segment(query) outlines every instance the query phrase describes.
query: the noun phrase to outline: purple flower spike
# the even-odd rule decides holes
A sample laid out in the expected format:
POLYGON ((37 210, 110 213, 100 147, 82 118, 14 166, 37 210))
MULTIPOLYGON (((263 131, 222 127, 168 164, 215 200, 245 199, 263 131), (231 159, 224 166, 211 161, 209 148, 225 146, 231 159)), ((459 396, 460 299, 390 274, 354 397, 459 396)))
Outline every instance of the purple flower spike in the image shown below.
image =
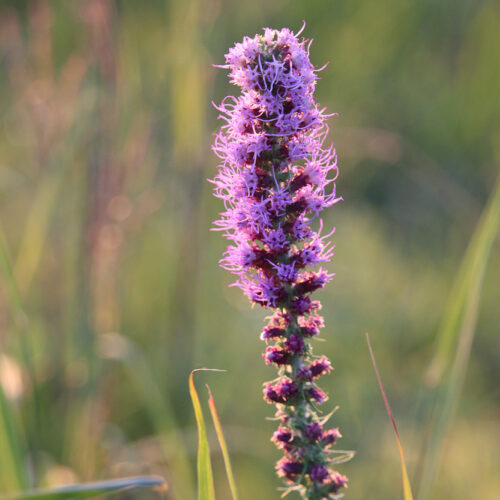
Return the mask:
POLYGON ((260 337, 268 344, 263 356, 267 364, 276 365, 279 379, 264 386, 264 399, 277 407, 276 417, 282 422, 271 440, 285 453, 276 468, 278 475, 306 500, 327 500, 345 486, 347 479, 332 469, 330 446, 341 436, 337 429, 323 430, 324 420, 317 413, 316 405, 325 402, 328 396, 316 385, 317 379, 333 370, 327 357, 313 357, 310 339, 318 335, 324 320, 317 312, 322 305, 310 296, 334 278, 323 266, 332 259, 334 247, 329 240, 334 231, 324 233, 320 213, 342 199, 336 195, 335 183, 338 173, 336 152, 332 146, 325 147, 324 142, 328 132, 325 110, 314 99, 317 71, 309 60, 310 42, 287 29, 277 30, 266 28, 263 33, 252 38, 246 37, 229 50, 221 67, 228 70, 231 82, 242 89, 239 97, 227 96, 217 107, 222 124, 212 149, 220 160, 217 173, 212 180, 215 196, 223 201, 225 210, 214 224, 230 242, 219 264, 237 277, 235 283, 253 303, 275 310, 260 337))

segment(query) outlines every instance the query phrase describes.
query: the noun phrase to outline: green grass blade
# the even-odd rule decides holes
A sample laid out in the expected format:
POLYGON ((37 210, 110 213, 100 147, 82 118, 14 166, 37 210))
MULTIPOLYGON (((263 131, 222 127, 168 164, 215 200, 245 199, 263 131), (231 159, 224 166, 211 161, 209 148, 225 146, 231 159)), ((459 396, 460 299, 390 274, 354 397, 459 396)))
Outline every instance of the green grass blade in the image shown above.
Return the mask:
POLYGON ((411 486, 407 472, 405 462, 403 450, 395 421, 383 385, 380 374, 378 370, 372 348, 370 342, 368 332, 366 338, 372 362, 376 375, 382 396, 394 431, 398 448, 400 459, 402 473, 402 477, 404 497, 405 500, 413 500, 413 494, 412 496, 411 486))
POLYGON ((24 451, 22 446, 20 437, 15 426, 12 411, 0 385, 0 484, 3 491, 15 491, 23 488, 27 486, 26 474, 24 469, 22 456, 24 451))
POLYGON ((8 496, 0 497, 0 500, 49 500, 72 499, 85 498, 110 493, 116 493, 120 491, 141 488, 153 488, 164 493, 167 489, 167 484, 164 478, 156 476, 144 476, 142 477, 133 477, 80 484, 64 487, 47 490, 35 490, 8 496))
MULTIPOLYGON (((25 448, 11 408, 0 385, 0 484, 4 492, 8 492, 22 489, 28 486, 23 457, 25 453, 25 448)), ((4 289, 8 301, 15 325, 24 325, 26 320, 12 272, 8 250, 1 227, 0 228, 0 283, 4 289)))
POLYGON ((22 292, 26 292, 29 288, 39 264, 47 238, 52 214, 58 199, 57 194, 62 181, 64 168, 58 168, 51 171, 41 179, 36 193, 35 193, 30 212, 26 221, 26 226, 15 263, 14 268, 14 273, 18 287, 22 292))
POLYGON ((460 331, 466 314, 467 305, 473 298, 481 286, 489 256, 497 233, 500 220, 500 178, 499 178, 487 205, 483 212, 472 237, 461 265, 444 312, 438 332, 435 353, 426 374, 426 381, 429 385, 434 387, 438 386, 447 368, 451 365, 460 331))
POLYGON ((198 476, 198 500, 215 500, 215 494, 210 456, 209 446, 206 433, 206 429, 202 410, 200 402, 194 383, 194 373, 201 370, 193 370, 189 377, 189 390, 195 414, 198 431, 198 460, 197 464, 198 476))
POLYGON ((223 431, 222 426, 212 393, 208 385, 207 387, 209 394, 209 398, 208 402, 212 418, 222 453, 226 471, 226 473, 230 488, 233 500, 238 500, 237 490, 230 460, 230 458, 226 441, 223 431))
MULTIPOLYGON (((430 433, 429 443, 423 466, 423 471, 419 494, 419 500, 426 500, 430 498, 433 491, 436 475, 440 464, 444 439, 447 430, 453 417, 462 389, 469 360, 471 348, 475 332, 482 286, 490 253, 500 224, 500 178, 499 178, 488 203, 479 221, 464 258, 450 302, 454 304, 454 308, 449 308, 446 313, 454 315, 453 319, 443 319, 448 328, 441 331, 442 340, 438 343, 437 352, 430 369, 438 367, 454 354, 453 359, 448 362, 451 366, 444 379, 438 387, 435 406, 433 423, 430 433)), ((433 377, 436 372, 430 372, 433 377)))

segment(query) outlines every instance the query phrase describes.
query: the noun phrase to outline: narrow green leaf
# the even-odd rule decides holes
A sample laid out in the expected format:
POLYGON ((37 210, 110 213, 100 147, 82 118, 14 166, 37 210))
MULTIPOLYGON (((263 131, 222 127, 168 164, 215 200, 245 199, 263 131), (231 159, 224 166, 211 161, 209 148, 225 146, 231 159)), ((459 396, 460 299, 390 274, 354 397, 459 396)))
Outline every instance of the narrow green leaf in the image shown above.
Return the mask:
POLYGON ((14 274, 19 289, 25 293, 29 288, 39 264, 47 238, 52 215, 54 209, 57 205, 58 198, 57 194, 61 185, 65 167, 54 168, 49 169, 47 175, 43 176, 38 185, 38 187, 31 204, 31 209, 25 224, 25 228, 14 267, 14 274))
POLYGON ((482 287, 489 257, 500 225, 500 176, 479 221, 464 258, 443 319, 443 327, 439 332, 436 353, 428 373, 428 382, 438 385, 435 398, 434 415, 427 452, 424 459, 422 479, 420 483, 419 500, 426 500, 430 498, 434 489, 435 479, 440 464, 445 434, 453 417, 462 390, 476 328, 477 319, 482 287))
POLYGON ((21 442, 20 436, 17 430, 10 406, 4 394, 2 387, 0 385, 0 482, 3 492, 15 491, 27 486, 27 484, 22 457, 24 451, 21 442))
MULTIPOLYGON (((0 386, 0 481, 4 493, 26 488, 28 484, 24 464, 25 449, 20 430, 10 405, 4 394, 2 387, 0 386)), ((9 253, 2 229, 0 226, 0 282, 8 301, 14 324, 20 328, 27 323, 13 275, 9 253)))
POLYGON ((8 496, 0 497, 0 500, 49 500, 72 499, 84 498, 109 493, 115 493, 120 491, 138 488, 154 488, 162 493, 167 490, 167 484, 164 478, 156 476, 145 476, 141 477, 133 477, 80 484, 64 487, 47 490, 35 490, 8 496))
POLYGON ((446 306, 436 338, 436 346, 434 355, 426 374, 426 382, 433 387, 438 386, 447 368, 451 366, 462 324, 463 325, 468 305, 480 291, 488 260, 500 221, 500 176, 477 225, 469 244, 465 255, 463 259, 446 306))
POLYGON ((382 396, 394 431, 398 448, 400 459, 402 473, 402 477, 404 497, 405 500, 413 500, 412 491, 406 468, 403 450, 395 421, 385 392, 380 374, 378 370, 372 348, 370 342, 368 333, 366 333, 366 338, 372 362, 376 375, 382 396))
POLYGON ((200 402, 194 383, 194 373, 201 370, 193 370, 189 377, 189 390, 195 414, 198 432, 198 458, 197 462, 198 480, 198 500, 215 500, 215 494, 209 446, 206 433, 206 429, 202 410, 200 402))
POLYGON ((209 398, 208 402, 212 418, 222 453, 228 480, 233 500, 238 500, 237 490, 230 460, 230 458, 226 441, 223 431, 222 426, 212 393, 208 385, 207 386, 209 394, 209 398))

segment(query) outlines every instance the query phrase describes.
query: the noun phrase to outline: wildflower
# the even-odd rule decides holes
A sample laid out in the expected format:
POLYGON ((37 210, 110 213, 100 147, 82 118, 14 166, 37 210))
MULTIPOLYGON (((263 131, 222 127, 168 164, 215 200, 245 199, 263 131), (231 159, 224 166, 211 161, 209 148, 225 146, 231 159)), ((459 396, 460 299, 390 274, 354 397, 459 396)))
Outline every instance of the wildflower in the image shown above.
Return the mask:
POLYGON ((219 263, 236 276, 236 283, 253 303, 275 310, 260 337, 268 344, 263 355, 266 363, 277 366, 279 379, 264 386, 264 399, 277 407, 276 417, 282 422, 271 439, 285 454, 276 467, 278 475, 309 500, 326 500, 346 486, 347 479, 332 469, 330 448, 341 436, 338 429, 324 430, 325 419, 318 417, 316 406, 328 398, 316 384, 318 379, 332 370, 331 362, 324 356, 314 358, 310 341, 324 325, 323 319, 317 312, 322 306, 309 295, 323 287, 334 277, 320 266, 332 259, 334 246, 327 240, 334 232, 322 236, 323 223, 319 220, 319 231, 312 229, 322 210, 342 200, 336 194, 335 183, 338 173, 336 153, 333 147, 322 146, 328 132, 325 110, 319 107, 314 98, 317 71, 309 60, 309 42, 287 29, 277 30, 266 28, 263 33, 252 38, 246 37, 225 55, 226 64, 220 67, 228 69, 231 82, 242 89, 238 97, 226 97, 217 107, 223 124, 212 148, 221 161, 213 181, 215 195, 224 202, 225 210, 214 224, 231 243, 219 263))

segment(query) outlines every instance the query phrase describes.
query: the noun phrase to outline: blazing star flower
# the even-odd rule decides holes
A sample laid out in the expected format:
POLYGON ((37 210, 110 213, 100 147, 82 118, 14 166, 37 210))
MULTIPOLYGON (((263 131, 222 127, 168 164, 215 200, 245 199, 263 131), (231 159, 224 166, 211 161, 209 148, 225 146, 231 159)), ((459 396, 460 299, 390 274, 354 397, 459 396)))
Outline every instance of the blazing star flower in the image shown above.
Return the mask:
POLYGON ((276 466, 277 472, 289 487, 300 492, 305 500, 339 499, 338 491, 346 486, 347 479, 332 469, 332 447, 341 436, 338 429, 324 430, 326 419, 319 416, 317 406, 328 398, 317 385, 317 379, 333 370, 330 361, 324 356, 313 356, 310 338, 318 335, 324 319, 316 313, 322 306, 310 297, 311 293, 324 287, 334 276, 318 265, 331 261, 334 246, 327 240, 333 232, 322 236, 323 225, 319 213, 342 199, 336 195, 335 182, 338 172, 335 149, 323 146, 328 130, 325 111, 313 99, 318 70, 309 61, 310 41, 298 37, 288 29, 277 30, 266 28, 263 33, 252 38, 246 37, 225 55, 226 64, 219 67, 229 70, 230 81, 242 89, 239 97, 227 96, 217 107, 223 124, 212 148, 221 161, 213 181, 215 196, 223 200, 225 210, 214 224, 231 243, 220 261, 220 266, 236 275, 235 283, 254 303, 276 310, 260 336, 268 345, 262 357, 278 369, 278 379, 264 386, 264 400, 277 406, 277 416, 281 423, 272 440, 285 454, 276 466), (315 219, 319 219, 318 230, 313 229, 315 219))

